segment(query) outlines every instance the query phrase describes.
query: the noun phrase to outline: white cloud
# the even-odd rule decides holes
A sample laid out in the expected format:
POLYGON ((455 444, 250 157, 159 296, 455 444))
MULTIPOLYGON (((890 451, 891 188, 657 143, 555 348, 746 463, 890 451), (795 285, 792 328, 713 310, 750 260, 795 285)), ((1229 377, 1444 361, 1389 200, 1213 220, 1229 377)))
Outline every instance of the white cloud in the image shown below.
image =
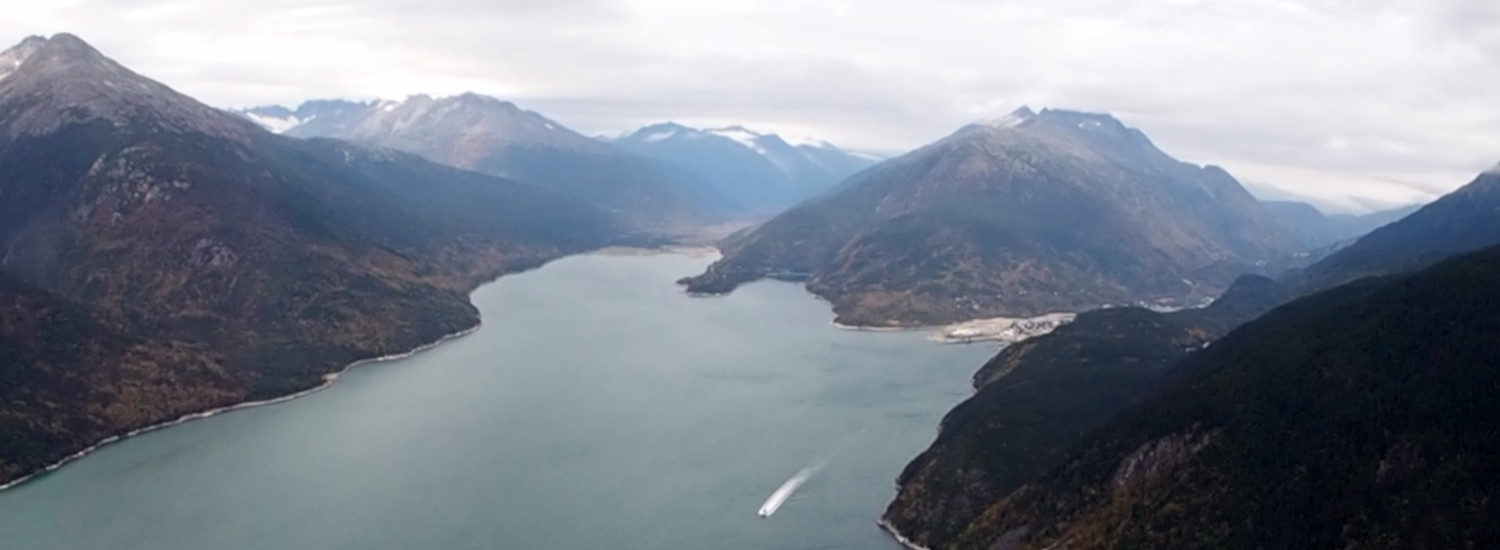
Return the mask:
POLYGON ((1145 130, 1166 150, 1188 161, 1220 163, 1246 179, 1263 181, 1348 209, 1431 197, 1456 187, 1500 157, 1500 104, 1493 101, 1500 73, 1500 4, 1468 0, 1059 0, 1012 1, 686 0, 378 0, 356 3, 135 0, 55 0, 5 8, 0 35, 73 31, 137 70, 218 106, 287 103, 318 97, 387 97, 472 90, 506 97, 590 133, 614 133, 649 122, 671 119, 705 127, 735 123, 885 151, 911 148, 946 134, 973 119, 998 116, 1022 104, 1108 111, 1145 130))

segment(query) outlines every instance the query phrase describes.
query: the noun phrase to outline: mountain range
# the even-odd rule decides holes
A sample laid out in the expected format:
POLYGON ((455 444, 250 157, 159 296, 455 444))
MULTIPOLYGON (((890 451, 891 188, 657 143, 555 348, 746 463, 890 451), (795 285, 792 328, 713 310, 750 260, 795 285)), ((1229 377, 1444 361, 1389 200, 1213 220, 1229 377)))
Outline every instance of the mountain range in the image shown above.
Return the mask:
MULTIPOLYGON (((1467 186, 1375 232, 1305 270, 1286 274, 1281 281, 1245 276, 1207 309, 1162 313, 1127 307, 1089 312, 1054 333, 1005 348, 975 375, 976 394, 949 413, 934 444, 907 467, 900 480, 900 490, 881 522, 911 543, 930 548, 1013 548, 1039 529, 1066 530, 1069 537, 1038 536, 1038 540, 1071 541, 1069 547, 1106 547, 1130 541, 1143 547, 1347 547, 1299 542, 1243 546, 1258 534, 1235 524, 1190 527, 1199 539, 1173 538, 1176 531, 1159 526, 1155 513, 1121 516, 1094 496, 1097 515, 1080 525, 1056 513, 1072 504, 1047 501, 1048 510, 1029 508, 1030 525, 1014 521, 1010 506, 1021 499, 1053 498, 1037 491, 1052 469, 1069 469, 1085 460, 1097 466, 1136 464, 1130 449, 1115 447, 1103 455, 1080 447, 1092 433, 1162 421, 1151 413, 1126 413, 1138 404, 1198 399, 1190 389, 1172 393, 1164 389, 1188 376, 1208 345, 1217 354, 1232 329, 1288 301, 1312 295, 1244 328, 1257 336, 1238 338, 1258 354, 1287 352, 1275 358, 1260 356, 1237 367, 1244 375, 1224 379, 1223 393, 1201 398, 1239 408, 1275 403, 1281 410, 1261 417, 1256 438, 1288 433, 1284 427, 1313 421, 1300 413, 1319 403, 1338 408, 1368 397, 1352 387, 1329 387, 1288 373, 1317 370, 1314 362, 1343 369, 1341 376, 1368 380, 1406 360, 1396 355, 1417 335, 1459 349, 1477 349, 1464 331, 1488 321, 1460 317, 1477 315, 1491 297, 1475 285, 1493 280, 1496 249, 1459 262, 1468 282, 1431 284, 1419 295, 1398 293, 1369 304, 1353 305, 1381 286, 1406 280, 1399 275, 1460 255, 1500 245, 1500 194, 1493 193, 1495 174, 1484 174, 1467 186), (1303 326, 1284 312, 1326 301, 1339 307, 1369 307, 1398 316, 1370 320, 1366 310, 1324 315, 1317 326, 1303 326), (1352 346, 1361 351, 1350 361, 1326 359, 1334 346, 1352 346), (1438 311, 1465 298, 1477 300, 1468 312, 1438 311), (1281 384, 1275 389, 1253 389, 1255 384, 1281 384), (1222 533, 1237 533, 1233 540, 1211 538, 1222 533)), ((1328 442, 1260 443, 1312 461, 1344 440, 1333 438, 1328 442)), ((1363 430, 1381 429, 1383 416, 1352 413, 1333 422, 1363 430)), ((1177 504, 1216 515, 1249 501, 1177 504)), ((1274 498, 1335 500, 1304 486, 1274 498)), ((1382 530, 1410 533, 1421 529, 1393 524, 1385 517, 1369 519, 1382 530)), ((1450 460, 1456 449, 1430 446, 1432 460, 1450 460)), ((1452 385, 1432 390, 1452 393, 1433 402, 1458 399, 1463 388, 1452 385)), ((1263 473, 1251 478, 1270 487, 1283 479, 1263 473)), ((1350 499, 1379 500, 1381 487, 1350 499)), ((1326 529, 1342 520, 1315 515, 1326 529)), ((1487 363, 1472 358, 1457 362, 1482 369, 1487 363)), ((1287 528, 1315 539, 1305 525, 1287 528)), ((1421 403, 1407 402, 1404 414, 1414 414, 1421 403)), ((1430 518, 1438 512, 1423 509, 1413 516, 1430 518)), ((1134 495, 1116 494, 1121 502, 1137 502, 1134 495)), ((1204 460, 1234 462, 1222 454, 1204 460)), ((1452 510, 1446 501, 1432 510, 1452 510)))
POLYGON ((631 229, 620 217, 558 192, 443 165, 407 153, 322 139, 304 140, 279 136, 131 71, 70 34, 31 38, 0 55, 0 210, 0 358, 0 481, 24 475, 111 436, 199 411, 309 389, 355 360, 400 352, 476 326, 478 317, 466 294, 481 282, 558 257, 619 242, 631 229))
POLYGON ((341 100, 308 101, 294 110, 278 106, 250 108, 236 113, 284 135, 302 138, 334 138, 358 144, 406 151, 446 165, 513 179, 557 191, 616 214, 642 232, 678 234, 734 214, 741 208, 707 181, 689 171, 583 135, 537 113, 491 97, 471 93, 450 97, 413 96, 401 101, 356 102, 341 100))
POLYGON ((715 185, 720 192, 743 207, 748 214, 776 214, 797 203, 823 193, 850 176, 875 164, 879 159, 873 156, 845 151, 827 142, 800 140, 794 144, 775 134, 762 134, 739 126, 703 130, 672 123, 663 123, 645 127, 617 138, 614 142, 627 149, 689 170, 715 185))
POLYGON ((1420 204, 1407 206, 1365 214, 1326 214, 1312 204, 1295 201, 1263 201, 1263 205, 1273 218, 1306 248, 1313 249, 1348 243, 1383 226, 1403 218, 1421 208, 1420 204))
POLYGON ((482 282, 567 255, 618 244, 650 243, 713 221, 796 205, 764 224, 723 240, 724 258, 682 283, 695 293, 720 293, 761 278, 795 279, 831 302, 840 324, 906 326, 988 317, 1084 310, 1071 325, 1002 349, 973 375, 974 394, 944 418, 935 442, 906 468, 881 523, 909 544, 935 549, 1166 548, 1481 548, 1499 539, 1500 443, 1500 362, 1500 167, 1423 207, 1356 218, 1324 215, 1301 204, 1258 202, 1223 169, 1180 162, 1110 115, 1048 109, 977 123, 907 155, 880 163, 826 144, 797 144, 737 127, 702 131, 673 124, 653 125, 607 143, 502 101, 478 95, 363 103, 334 100, 230 112, 215 109, 124 67, 75 36, 31 37, 0 53, 0 485, 31 474, 102 441, 198 412, 315 389, 357 360, 398 353, 472 329, 480 320, 466 295, 482 282), (1337 251, 1273 279, 1258 273, 1318 246, 1337 251), (1188 305, 1210 300, 1207 306, 1164 312, 1131 305, 1188 305))
POLYGON ((1218 294, 1242 272, 1300 248, 1234 178, 1220 168, 1183 164, 1157 149, 1144 134, 1107 115, 1057 110, 1032 111, 1024 108, 1003 119, 971 125, 942 140, 859 173, 831 193, 802 203, 759 227, 721 243, 725 256, 701 275, 682 280, 691 293, 725 293, 742 284, 765 277, 807 279, 807 289, 831 302, 839 323, 878 326, 934 324, 984 317, 1021 317, 1141 302, 1187 303, 1218 294))

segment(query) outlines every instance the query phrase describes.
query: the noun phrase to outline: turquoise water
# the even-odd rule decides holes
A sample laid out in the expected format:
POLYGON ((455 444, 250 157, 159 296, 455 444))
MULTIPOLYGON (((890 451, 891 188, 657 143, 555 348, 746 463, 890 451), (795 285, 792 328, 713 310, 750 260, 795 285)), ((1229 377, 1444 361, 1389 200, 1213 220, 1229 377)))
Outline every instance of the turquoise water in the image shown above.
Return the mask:
POLYGON ((410 358, 358 367, 325 392, 279 405, 238 411, 133 438, 0 495, 0 547, 8 549, 207 549, 887 549, 900 548, 875 527, 901 468, 931 441, 940 416, 968 394, 967 377, 994 351, 988 346, 940 346, 915 333, 848 332, 831 327, 828 308, 792 283, 758 282, 726 298, 688 299, 671 281, 701 271, 709 259, 674 255, 628 256, 594 255, 565 259, 481 288, 472 296, 486 319, 481 331, 410 358), (762 502, 791 475, 818 462, 828 463, 770 519, 756 517, 762 502))

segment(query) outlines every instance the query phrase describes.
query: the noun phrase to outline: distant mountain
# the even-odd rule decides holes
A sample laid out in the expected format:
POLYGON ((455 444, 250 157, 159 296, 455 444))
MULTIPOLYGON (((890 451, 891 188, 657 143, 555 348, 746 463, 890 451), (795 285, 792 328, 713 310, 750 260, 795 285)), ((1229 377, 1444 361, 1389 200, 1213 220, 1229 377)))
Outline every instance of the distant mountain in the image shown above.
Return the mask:
POLYGON ((1297 277, 1302 284, 1311 288, 1328 288, 1359 277, 1390 274, 1413 270, 1451 256, 1500 243, 1500 167, 1479 175, 1473 182, 1397 221, 1380 228, 1308 268, 1297 277))
POLYGON ((529 185, 432 163, 415 155, 327 140, 304 141, 274 135, 241 118, 211 108, 121 66, 70 34, 30 39, 0 55, 11 68, 0 77, 0 301, 6 303, 0 337, 0 483, 25 474, 111 435, 210 408, 307 389, 354 360, 398 352, 474 326, 479 319, 466 294, 481 282, 564 255, 609 245, 625 231, 619 219, 577 200, 529 185))
POLYGON ((1287 232, 1298 239, 1307 249, 1315 249, 1353 240, 1383 226, 1401 219, 1420 209, 1422 205, 1413 205, 1361 215, 1349 214, 1326 214, 1310 204, 1296 201, 1263 201, 1265 208, 1287 232))
POLYGON ((664 162, 634 154, 618 146, 589 138, 537 113, 491 97, 469 93, 441 99, 419 94, 401 101, 353 102, 338 100, 309 101, 295 109, 274 106, 253 108, 235 112, 292 138, 327 137, 410 152, 444 164, 510 178, 563 192, 620 215, 640 228, 667 232, 691 229, 736 211, 741 207, 698 176, 664 162))
POLYGON ((614 141, 623 147, 640 154, 667 162, 690 171, 715 185, 719 191, 752 213, 768 214, 777 213, 796 203, 824 192, 851 175, 874 164, 877 160, 870 156, 846 151, 825 142, 805 142, 794 145, 774 134, 762 134, 740 127, 700 130, 673 123, 665 123, 645 127, 614 141))
POLYGON ((230 111, 245 117, 275 133, 292 135, 298 137, 315 137, 333 134, 348 130, 372 108, 379 108, 376 102, 355 102, 343 100, 315 100, 305 102, 294 110, 283 106, 266 106, 230 111))
POLYGON ((1164 389, 1091 434, 1052 469, 988 508, 947 548, 1011 550, 1065 548, 1080 550, 1115 548, 1237 549, 1280 548, 1490 548, 1499 543, 1500 435, 1493 422, 1500 414, 1500 362, 1500 248, 1489 248, 1406 277, 1364 280, 1293 302, 1247 325, 1175 366, 1164 389))
POLYGON ((724 257, 703 274, 683 281, 693 293, 722 293, 760 277, 807 278, 809 290, 831 301, 840 323, 864 325, 934 324, 980 317, 1033 315, 1147 301, 1190 301, 1218 294, 1245 268, 1299 248, 1248 193, 1224 170, 1181 163, 1157 149, 1145 135, 1109 116, 1048 109, 1038 115, 1025 108, 1005 119, 967 126, 948 138, 859 173, 831 194, 803 203, 757 229, 723 244, 724 257))

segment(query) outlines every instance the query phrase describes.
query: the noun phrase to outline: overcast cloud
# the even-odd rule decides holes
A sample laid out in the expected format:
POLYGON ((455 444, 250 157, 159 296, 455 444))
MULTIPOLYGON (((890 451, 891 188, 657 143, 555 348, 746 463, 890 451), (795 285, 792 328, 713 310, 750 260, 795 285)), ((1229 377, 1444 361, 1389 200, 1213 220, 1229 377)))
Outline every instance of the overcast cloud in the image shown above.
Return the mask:
POLYGON ((1467 182, 1500 158, 1500 2, 1489 0, 1041 0, 1022 1, 901 0, 378 0, 348 3, 277 0, 49 0, 4 6, 0 37, 72 31, 128 66, 214 105, 235 107, 333 97, 361 99, 475 91, 515 101, 589 134, 612 133, 667 119, 695 125, 741 124, 762 130, 824 138, 849 147, 895 152, 930 142, 977 118, 999 116, 1022 105, 1108 111, 1147 132, 1166 151, 1191 162, 1221 164, 1248 182, 1319 200, 1325 206, 1357 210, 1432 198, 1467 182))

